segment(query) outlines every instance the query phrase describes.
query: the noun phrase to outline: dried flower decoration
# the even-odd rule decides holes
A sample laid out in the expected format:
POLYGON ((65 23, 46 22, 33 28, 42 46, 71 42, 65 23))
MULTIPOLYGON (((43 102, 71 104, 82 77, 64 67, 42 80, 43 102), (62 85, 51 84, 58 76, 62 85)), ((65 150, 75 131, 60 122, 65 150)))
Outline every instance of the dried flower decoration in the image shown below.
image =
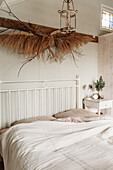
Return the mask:
MULTIPOLYGON (((67 20, 66 24, 68 26, 64 29, 58 29, 44 26, 25 22, 22 22, 11 10, 5 0, 4 1, 8 9, 8 11, 3 9, 0 9, 1 10, 14 17, 16 20, 0 17, 0 27, 5 28, 5 29, 0 31, 0 45, 2 45, 7 48, 9 48, 14 52, 19 54, 23 54, 27 59, 22 65, 22 66, 19 71, 20 72, 23 66, 34 59, 35 58, 39 59, 41 58, 45 61, 46 59, 51 61, 58 62, 62 62, 64 59, 66 54, 71 54, 74 61, 76 64, 76 59, 74 53, 78 54, 76 55, 81 55, 81 52, 79 51, 79 47, 90 42, 98 42, 98 37, 93 38, 93 36, 79 33, 77 33, 75 29, 72 29, 70 21, 71 18, 76 16, 77 11, 71 10, 69 6, 70 3, 72 3, 72 0, 64 0, 65 3, 67 3, 67 11, 65 11, 67 16, 66 15, 67 20), (7 33, 7 30, 11 29, 11 33, 7 33), (44 54, 47 52, 48 56, 44 54), (71 14, 74 13, 73 15, 71 14)), ((59 11, 59 12, 62 18, 64 12, 60 11, 59 11)))

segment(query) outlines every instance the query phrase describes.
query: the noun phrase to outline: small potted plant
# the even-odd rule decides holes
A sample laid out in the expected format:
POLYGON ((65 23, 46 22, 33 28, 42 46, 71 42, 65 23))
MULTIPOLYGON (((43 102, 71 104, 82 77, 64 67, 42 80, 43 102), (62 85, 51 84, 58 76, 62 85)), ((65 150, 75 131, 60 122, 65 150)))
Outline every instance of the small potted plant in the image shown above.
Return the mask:
POLYGON ((101 97, 100 95, 100 91, 102 91, 102 90, 105 86, 105 80, 104 82, 102 76, 100 76, 99 80, 96 80, 98 81, 94 83, 95 85, 95 87, 98 92, 98 99, 103 99, 102 95, 101 97))

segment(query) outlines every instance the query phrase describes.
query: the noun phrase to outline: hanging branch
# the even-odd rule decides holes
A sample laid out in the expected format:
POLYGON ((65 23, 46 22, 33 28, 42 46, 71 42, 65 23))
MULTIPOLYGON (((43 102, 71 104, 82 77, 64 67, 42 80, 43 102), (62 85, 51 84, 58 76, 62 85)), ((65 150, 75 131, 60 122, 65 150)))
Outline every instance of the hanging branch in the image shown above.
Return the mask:
POLYGON ((81 50, 73 50, 74 53, 79 57, 84 56, 84 55, 81 50))
MULTIPOLYGON (((0 9, 1 10, 5 12, 10 16, 14 17, 18 22, 19 20, 19 24, 20 22, 19 27, 20 27, 20 23, 22 25, 23 29, 20 28, 20 32, 21 31, 25 31, 31 33, 33 33, 35 35, 40 36, 40 33, 39 35, 33 27, 32 24, 28 23, 29 24, 24 24, 24 22, 23 22, 12 12, 10 8, 6 2, 6 0, 4 0, 5 3, 9 11, 2 9, 0 9)), ((15 24, 15 29, 17 27, 15 24)), ((13 25, 14 21, 13 23, 10 25, 13 25)), ((10 20, 9 19, 9 21, 10 21, 10 20)))
POLYGON ((22 65, 19 70, 18 73, 18 78, 19 76, 21 71, 24 66, 30 62, 35 58, 37 57, 35 56, 33 57, 28 59, 27 57, 27 61, 26 59, 22 64, 22 65))
POLYGON ((9 29, 7 28, 3 30, 0 30, 0 33, 3 33, 7 31, 9 29))
POLYGON ((7 7, 9 11, 8 11, 1 9, 0 10, 1 10, 9 14, 9 16, 11 16, 18 20, 19 21, 21 20, 13 13, 12 12, 10 8, 6 2, 6 0, 4 0, 4 2, 7 7))
POLYGON ((22 68, 29 62, 36 58, 38 59, 42 57, 43 61, 45 60, 44 57, 45 51, 48 51, 49 53, 47 57, 47 61, 48 60, 56 62, 61 62, 63 61, 66 54, 70 53, 72 56, 73 60, 76 64, 77 60, 73 53, 73 52, 77 54, 77 56, 81 56, 82 55, 80 51, 76 51, 84 44, 86 44, 89 42, 98 42, 98 37, 93 38, 93 36, 92 35, 88 35, 75 32, 62 32, 62 30, 54 28, 44 26, 25 22, 23 22, 12 12, 10 8, 6 2, 6 0, 4 0, 5 3, 8 9, 8 11, 3 9, 0 9, 16 19, 16 20, 5 18, 0 17, 0 27, 2 27, 6 29, 0 31, 1 35, 0 36, 0 44, 8 48, 11 48, 15 53, 22 54, 28 57, 24 62, 20 68, 19 71, 18 75, 19 75, 22 68), (14 32, 11 33, 3 33, 10 29, 14 32))

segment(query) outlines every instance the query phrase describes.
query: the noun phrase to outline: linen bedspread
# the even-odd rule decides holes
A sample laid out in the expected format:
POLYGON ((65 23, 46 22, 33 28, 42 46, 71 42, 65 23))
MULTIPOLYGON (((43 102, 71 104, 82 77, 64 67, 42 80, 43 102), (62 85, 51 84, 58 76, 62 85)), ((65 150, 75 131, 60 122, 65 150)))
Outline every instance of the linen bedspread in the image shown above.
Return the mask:
POLYGON ((61 122, 39 121, 35 122, 26 124, 22 124, 12 127, 6 132, 0 136, 1 146, 1 154, 4 160, 5 170, 113 170, 113 120, 99 120, 91 122, 83 123, 61 122))

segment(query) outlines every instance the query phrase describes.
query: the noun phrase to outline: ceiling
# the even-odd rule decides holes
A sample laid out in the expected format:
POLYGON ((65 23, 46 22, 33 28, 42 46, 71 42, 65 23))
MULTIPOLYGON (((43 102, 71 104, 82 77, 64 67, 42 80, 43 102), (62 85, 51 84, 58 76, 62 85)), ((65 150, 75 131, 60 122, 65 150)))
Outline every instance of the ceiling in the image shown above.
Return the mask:
MULTIPOLYGON (((9 5, 17 3, 24 1, 25 0, 6 0, 7 4, 9 5)), ((0 0, 0 4, 3 8, 5 6, 5 2, 4 4, 3 0, 0 0)))

